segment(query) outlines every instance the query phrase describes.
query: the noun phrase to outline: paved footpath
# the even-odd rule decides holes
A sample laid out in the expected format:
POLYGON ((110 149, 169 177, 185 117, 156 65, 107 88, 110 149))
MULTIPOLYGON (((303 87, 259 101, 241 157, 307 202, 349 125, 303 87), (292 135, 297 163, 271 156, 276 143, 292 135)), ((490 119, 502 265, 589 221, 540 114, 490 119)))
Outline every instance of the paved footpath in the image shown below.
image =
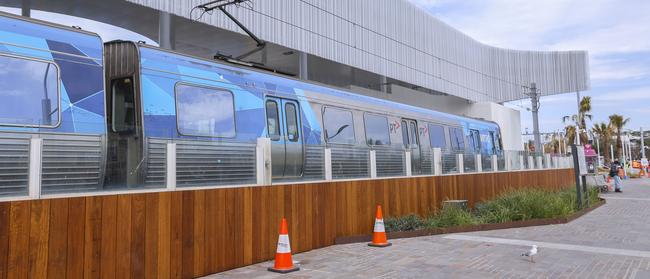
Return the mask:
POLYGON ((607 199, 607 204, 568 224, 444 235, 392 240, 393 246, 381 249, 368 247, 365 243, 337 245, 294 255, 294 261, 299 261, 302 271, 284 275, 267 272, 266 268, 273 264, 267 262, 213 275, 205 278, 650 278, 650 178, 624 181, 624 193, 609 193, 601 195, 607 199), (534 264, 520 256, 532 243, 540 247, 534 264))

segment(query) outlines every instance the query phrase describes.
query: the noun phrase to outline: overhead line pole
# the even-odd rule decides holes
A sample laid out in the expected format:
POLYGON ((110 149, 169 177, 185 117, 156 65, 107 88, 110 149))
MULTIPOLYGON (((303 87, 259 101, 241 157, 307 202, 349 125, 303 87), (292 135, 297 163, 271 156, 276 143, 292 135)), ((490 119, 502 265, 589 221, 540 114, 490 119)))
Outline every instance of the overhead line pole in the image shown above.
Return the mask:
POLYGON ((538 113, 540 105, 540 91, 536 88, 536 83, 532 82, 529 87, 527 86, 523 86, 524 94, 531 98, 531 110, 533 118, 533 124, 534 144, 536 152, 543 152, 541 145, 541 139, 539 129, 538 113))

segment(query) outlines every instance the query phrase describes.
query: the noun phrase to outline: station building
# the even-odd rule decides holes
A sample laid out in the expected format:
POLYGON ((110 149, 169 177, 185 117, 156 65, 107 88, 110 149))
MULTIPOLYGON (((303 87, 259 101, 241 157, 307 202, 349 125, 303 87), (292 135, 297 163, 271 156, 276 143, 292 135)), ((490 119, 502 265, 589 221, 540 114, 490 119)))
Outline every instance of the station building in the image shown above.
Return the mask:
POLYGON ((406 0, 373 0, 329 1, 299 0, 249 1, 236 5, 230 5, 224 8, 267 45, 256 52, 257 43, 219 9, 206 13, 196 7, 211 1, 203 0, 180 1, 148 0, 63 1, 29 0, 7 0, 3 6, 21 9, 23 15, 30 15, 33 10, 46 11, 90 19, 126 29, 150 38, 162 47, 201 57, 211 58, 218 54, 224 57, 239 57, 244 61, 303 79, 343 88, 361 94, 454 114, 495 121, 500 125, 503 135, 503 149, 510 150, 521 150, 521 128, 519 111, 503 106, 504 102, 526 98, 523 87, 536 82, 542 96, 588 90, 590 86, 588 55, 586 51, 530 51, 499 48, 483 44, 448 25, 406 0))

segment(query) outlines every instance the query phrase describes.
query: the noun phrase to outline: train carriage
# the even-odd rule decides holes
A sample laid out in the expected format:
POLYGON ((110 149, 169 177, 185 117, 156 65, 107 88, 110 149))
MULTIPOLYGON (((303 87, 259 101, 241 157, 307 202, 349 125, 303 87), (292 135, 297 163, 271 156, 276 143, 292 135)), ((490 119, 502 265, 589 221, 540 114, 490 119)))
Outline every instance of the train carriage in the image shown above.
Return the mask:
MULTIPOLYGON (((30 149, 34 140, 42 140, 42 194, 157 188, 164 188, 167 180, 167 156, 175 156, 175 187, 227 186, 256 184, 256 147, 258 137, 271 140, 271 170, 273 182, 325 180, 325 149, 331 152, 331 171, 333 179, 367 178, 376 176, 433 175, 433 147, 443 150, 443 168, 447 174, 456 171, 455 155, 464 152, 466 160, 473 160, 473 154, 482 154, 484 159, 501 153, 499 127, 495 123, 447 114, 356 94, 339 89, 238 66, 193 57, 143 44, 126 41, 102 42, 96 34, 4 14, 0 14, 0 62, 7 66, 0 73, 0 168, 0 195, 25 195, 28 186, 30 149), (168 149, 169 143, 174 143, 174 149, 168 149)), ((470 172, 472 165, 469 161, 464 167, 470 172)))
POLYGON ((30 140, 42 142, 41 192, 45 194, 78 191, 93 191, 103 187, 103 174, 106 151, 104 145, 106 132, 105 125, 102 42, 96 34, 75 29, 26 19, 3 13, 0 17, 0 195, 24 195, 28 192, 30 140))

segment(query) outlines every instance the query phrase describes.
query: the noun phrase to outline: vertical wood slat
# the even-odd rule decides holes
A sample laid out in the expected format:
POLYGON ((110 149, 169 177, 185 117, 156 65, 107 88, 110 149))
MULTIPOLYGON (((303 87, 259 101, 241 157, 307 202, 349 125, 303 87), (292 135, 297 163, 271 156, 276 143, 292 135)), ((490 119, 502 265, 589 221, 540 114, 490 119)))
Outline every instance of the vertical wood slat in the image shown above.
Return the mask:
POLYGON ((7 264, 6 270, 8 271, 7 278, 28 278, 29 239, 31 201, 21 201, 19 202, 11 202, 10 207, 10 218, 8 226, 9 226, 9 244, 7 264))
POLYGON ((7 262, 9 250, 9 238, 10 216, 11 208, 10 203, 0 203, 0 279, 6 279, 8 271, 8 262, 7 262))
POLYGON ((69 278, 84 278, 84 260, 86 225, 85 227, 86 204, 86 198, 73 198, 68 200, 68 227, 67 246, 66 269, 66 276, 69 278))
POLYGON ((436 211, 445 199, 466 199, 473 205, 509 190, 536 185, 541 188, 558 189, 572 185, 573 170, 556 170, 513 172, 336 182, 155 193, 8 202, 0 203, 0 279, 9 278, 45 277, 56 278, 190 278, 209 274, 271 259, 274 255, 280 219, 285 216, 289 222, 293 253, 301 252, 332 245, 336 237, 371 233, 376 204, 382 204, 385 217, 413 213, 423 215, 436 211))
POLYGON ((53 199, 50 204, 50 218, 48 248, 47 275, 48 278, 65 278, 67 273, 66 269, 67 263, 67 243, 68 237, 69 199, 53 199))
POLYGON ((132 195, 119 195, 117 201, 117 208, 116 231, 119 235, 119 239, 116 243, 116 262, 115 277, 127 279, 131 278, 131 265, 132 251, 131 247, 132 239, 132 195))
POLYGON ((29 278, 47 278, 47 272, 48 243, 50 218, 50 200, 39 200, 31 202, 29 241, 29 278))
POLYGON ((84 278, 100 278, 101 246, 101 237, 102 205, 103 197, 85 197, 85 220, 84 252, 83 256, 84 266, 83 270, 84 272, 84 278))

